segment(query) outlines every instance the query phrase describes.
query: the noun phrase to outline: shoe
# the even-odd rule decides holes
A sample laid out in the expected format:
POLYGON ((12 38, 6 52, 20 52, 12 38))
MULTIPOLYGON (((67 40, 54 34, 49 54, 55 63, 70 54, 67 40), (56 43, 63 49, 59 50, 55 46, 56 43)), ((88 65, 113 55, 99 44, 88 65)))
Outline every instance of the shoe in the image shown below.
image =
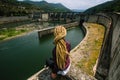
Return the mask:
POLYGON ((51 73, 51 78, 54 79, 57 77, 57 74, 53 73, 51 73))

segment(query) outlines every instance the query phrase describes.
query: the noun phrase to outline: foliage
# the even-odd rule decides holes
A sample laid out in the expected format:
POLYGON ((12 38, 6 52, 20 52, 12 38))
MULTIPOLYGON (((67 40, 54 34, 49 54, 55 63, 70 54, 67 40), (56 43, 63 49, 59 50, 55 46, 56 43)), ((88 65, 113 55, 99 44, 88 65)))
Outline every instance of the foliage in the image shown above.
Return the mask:
POLYGON ((0 3, 0 16, 21 16, 28 15, 30 13, 34 10, 41 10, 39 8, 35 6, 28 3, 19 2, 16 0, 1 0, 0 3))
POLYGON ((84 13, 91 14, 93 14, 101 12, 120 12, 120 0, 112 0, 114 1, 109 1, 105 3, 101 4, 91 8, 87 9, 84 13))
POLYGON ((43 10, 41 11, 48 12, 52 12, 50 11, 55 12, 70 12, 70 10, 61 4, 59 3, 57 4, 49 3, 45 1, 38 2, 28 1, 23 1, 26 3, 32 4, 39 7, 41 9, 43 10))
POLYGON ((91 52, 91 55, 89 57, 85 58, 83 58, 83 59, 79 61, 77 65, 84 71, 88 74, 91 75, 93 75, 93 68, 95 64, 98 57, 99 52, 96 50, 94 50, 92 54, 91 52))
POLYGON ((28 0, 24 1, 10 0, 0 0, 0 16, 22 16, 27 15, 35 11, 37 11, 42 12, 40 11, 44 12, 57 11, 63 12, 62 11, 64 12, 71 11, 65 7, 61 4, 56 4, 48 3, 45 1, 37 2, 33 2, 28 0))
POLYGON ((6 39, 6 38, 15 36, 22 33, 26 32, 28 30, 23 29, 17 30, 14 28, 7 28, 9 29, 5 28, 7 29, 1 29, 0 32, 0 41, 6 39))
POLYGON ((103 26, 101 25, 96 24, 92 23, 87 23, 88 28, 87 26, 88 32, 90 34, 86 35, 89 37, 86 39, 87 43, 81 45, 83 48, 84 46, 84 51, 82 51, 82 53, 84 56, 84 57, 80 59, 80 61, 76 64, 79 68, 85 72, 90 75, 93 75, 94 74, 93 69, 93 68, 100 53, 101 48, 103 40, 104 34, 104 30, 105 30, 103 26))

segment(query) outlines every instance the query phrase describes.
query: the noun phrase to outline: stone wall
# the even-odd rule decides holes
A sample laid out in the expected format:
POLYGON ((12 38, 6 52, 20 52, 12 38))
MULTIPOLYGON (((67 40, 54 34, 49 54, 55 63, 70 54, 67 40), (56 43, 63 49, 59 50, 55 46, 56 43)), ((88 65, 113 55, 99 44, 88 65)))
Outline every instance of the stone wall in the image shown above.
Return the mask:
POLYGON ((85 21, 88 22, 98 23, 104 25, 106 29, 105 36, 104 34, 104 39, 101 50, 98 60, 95 76, 98 80, 120 80, 120 58, 119 60, 120 56, 120 15, 114 13, 110 13, 106 15, 106 14, 99 15, 101 14, 95 15, 90 15, 84 16, 85 21))

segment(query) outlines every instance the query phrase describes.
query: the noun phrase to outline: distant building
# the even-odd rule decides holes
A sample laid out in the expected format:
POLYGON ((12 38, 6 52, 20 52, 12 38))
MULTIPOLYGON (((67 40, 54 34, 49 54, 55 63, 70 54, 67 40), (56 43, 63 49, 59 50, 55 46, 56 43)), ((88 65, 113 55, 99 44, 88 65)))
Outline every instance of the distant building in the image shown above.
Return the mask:
POLYGON ((39 12, 34 12, 32 16, 33 19, 40 21, 48 21, 49 17, 49 14, 48 13, 44 13, 43 11, 43 13, 39 12))
POLYGON ((49 17, 48 13, 43 13, 44 14, 41 14, 43 22, 44 21, 48 21, 49 17))
POLYGON ((22 10, 26 9, 26 7, 20 6, 17 7, 20 9, 24 9, 22 10))

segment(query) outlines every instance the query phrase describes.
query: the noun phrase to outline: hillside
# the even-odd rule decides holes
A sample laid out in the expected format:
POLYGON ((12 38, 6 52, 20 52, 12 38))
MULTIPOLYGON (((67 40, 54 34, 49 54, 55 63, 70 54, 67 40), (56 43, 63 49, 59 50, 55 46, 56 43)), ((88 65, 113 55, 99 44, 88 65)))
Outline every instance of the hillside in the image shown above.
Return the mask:
POLYGON ((27 15, 33 11, 40 10, 38 11, 42 10, 40 8, 35 6, 28 3, 19 2, 16 0, 0 0, 0 16, 22 16, 27 15))
POLYGON ((109 1, 105 3, 101 4, 91 8, 87 9, 84 13, 91 14, 93 14, 101 12, 120 12, 120 0, 112 0, 114 1, 109 1))
POLYGON ((0 0, 0 16, 22 16, 27 15, 35 11, 44 12, 70 12, 70 10, 61 4, 60 3, 56 4, 45 2, 47 1, 35 2, 27 0, 23 1, 11 0, 0 0))
POLYGON ((44 11, 47 12, 69 12, 72 11, 61 4, 59 3, 53 4, 55 3, 49 3, 45 1, 36 2, 30 1, 23 1, 23 2, 31 4, 38 7, 44 11))

